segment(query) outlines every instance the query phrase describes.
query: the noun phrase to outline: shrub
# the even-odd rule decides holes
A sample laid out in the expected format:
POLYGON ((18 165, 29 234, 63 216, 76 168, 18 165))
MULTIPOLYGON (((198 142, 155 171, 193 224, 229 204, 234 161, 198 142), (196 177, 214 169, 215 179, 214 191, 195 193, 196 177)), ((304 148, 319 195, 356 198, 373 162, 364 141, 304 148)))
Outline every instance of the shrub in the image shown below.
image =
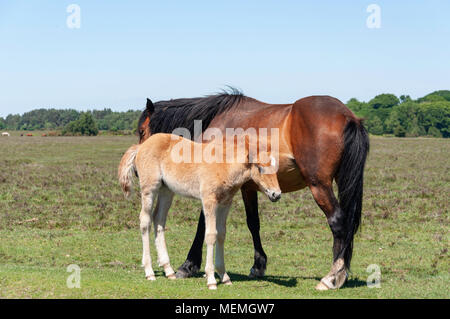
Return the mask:
POLYGON ((72 135, 79 136, 83 135, 90 136, 94 136, 98 135, 99 130, 95 121, 91 114, 92 113, 85 112, 81 114, 79 119, 71 122, 66 125, 62 132, 63 135, 72 135))

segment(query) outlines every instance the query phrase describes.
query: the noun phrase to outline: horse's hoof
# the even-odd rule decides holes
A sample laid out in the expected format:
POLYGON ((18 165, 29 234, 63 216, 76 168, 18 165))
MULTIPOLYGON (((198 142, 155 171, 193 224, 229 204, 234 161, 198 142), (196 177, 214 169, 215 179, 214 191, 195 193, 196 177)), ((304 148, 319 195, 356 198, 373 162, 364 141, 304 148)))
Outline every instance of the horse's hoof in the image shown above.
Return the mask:
POLYGON ((150 276, 146 276, 146 280, 153 281, 157 280, 155 279, 157 278, 153 275, 148 275, 150 276))
POLYGON ((178 270, 176 273, 176 278, 179 279, 189 278, 189 274, 186 272, 182 270, 178 270))
POLYGON ((227 280, 222 283, 225 285, 232 285, 232 284, 231 280, 227 280))
POLYGON ((256 270, 255 268, 251 268, 249 276, 249 278, 254 279, 260 278, 264 277, 265 271, 263 270, 256 270))
POLYGON ((167 278, 171 280, 175 280, 177 278, 175 274, 176 273, 173 273, 167 276, 167 278))
POLYGON ((209 284, 208 287, 209 290, 217 290, 217 284, 209 284))
POLYGON ((198 267, 191 262, 186 261, 183 265, 179 267, 176 273, 176 278, 181 279, 192 277, 194 275, 199 271, 199 267, 198 267))

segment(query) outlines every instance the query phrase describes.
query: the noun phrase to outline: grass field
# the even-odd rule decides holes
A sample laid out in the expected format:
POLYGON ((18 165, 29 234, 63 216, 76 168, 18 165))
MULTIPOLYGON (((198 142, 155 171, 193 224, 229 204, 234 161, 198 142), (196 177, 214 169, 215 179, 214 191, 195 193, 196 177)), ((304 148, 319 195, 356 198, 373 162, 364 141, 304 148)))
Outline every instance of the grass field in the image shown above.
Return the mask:
MULTIPOLYGON (((0 137, 0 298, 449 298, 450 271, 449 252, 450 139, 417 139, 373 138, 366 172, 364 205, 361 231, 356 238, 350 281, 339 291, 318 292, 313 288, 330 269, 332 237, 323 214, 317 206, 308 190, 284 194, 280 202, 272 203, 260 195, 261 238, 269 260, 266 278, 251 281, 247 276, 253 261, 253 248, 250 233, 247 229, 242 201, 236 196, 229 219, 225 255, 228 271, 234 284, 230 286, 219 285, 218 291, 209 291, 201 274, 194 278, 172 281, 165 279, 156 264, 156 253, 152 242, 152 255, 157 278, 156 282, 146 282, 141 266, 141 242, 138 224, 139 200, 135 193, 130 201, 124 199, 116 178, 116 169, 123 152, 136 141, 136 137, 0 137), (81 288, 68 288, 66 283, 68 276, 67 265, 77 264, 81 270, 81 288), (366 282, 370 273, 366 271, 370 264, 379 265, 381 272, 381 288, 368 288, 366 282)), ((184 260, 194 237, 200 207, 199 202, 176 197, 168 218, 166 237, 172 265, 177 268, 184 260)))

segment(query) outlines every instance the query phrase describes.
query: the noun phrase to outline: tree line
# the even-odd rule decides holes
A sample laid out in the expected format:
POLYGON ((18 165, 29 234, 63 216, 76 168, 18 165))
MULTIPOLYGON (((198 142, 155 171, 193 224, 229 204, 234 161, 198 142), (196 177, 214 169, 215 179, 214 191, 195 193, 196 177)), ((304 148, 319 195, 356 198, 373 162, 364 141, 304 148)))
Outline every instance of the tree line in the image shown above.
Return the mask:
MULTIPOLYGON (((368 102, 362 102, 353 97, 346 104, 356 115, 365 119, 365 124, 369 132, 374 135, 394 135, 400 137, 415 137, 419 136, 450 137, 450 90, 442 90, 433 92, 423 97, 414 100, 408 95, 397 96, 393 94, 381 94, 376 96, 368 102)), ((116 132, 135 131, 141 111, 130 110, 125 112, 115 112, 108 108, 83 112, 72 109, 46 109, 42 108, 27 112, 22 115, 12 113, 5 118, 0 118, 0 129, 17 130, 59 130, 64 135, 97 135, 99 130, 116 132)))
POLYGON ((421 98, 414 100, 408 95, 402 95, 398 97, 393 94, 382 94, 378 95, 368 102, 361 102, 354 98, 350 99, 346 104, 356 115, 364 118, 366 126, 370 134, 377 135, 394 135, 398 137, 415 137, 419 136, 450 137, 450 91, 446 90, 442 90, 433 92, 421 98))
POLYGON ((108 108, 83 112, 72 109, 46 109, 42 108, 27 112, 22 115, 16 114, 11 114, 4 118, 0 118, 0 129, 33 131, 34 130, 60 130, 63 135, 97 135, 99 130, 116 132, 121 131, 135 131, 141 111, 129 110, 125 112, 115 112, 108 108))

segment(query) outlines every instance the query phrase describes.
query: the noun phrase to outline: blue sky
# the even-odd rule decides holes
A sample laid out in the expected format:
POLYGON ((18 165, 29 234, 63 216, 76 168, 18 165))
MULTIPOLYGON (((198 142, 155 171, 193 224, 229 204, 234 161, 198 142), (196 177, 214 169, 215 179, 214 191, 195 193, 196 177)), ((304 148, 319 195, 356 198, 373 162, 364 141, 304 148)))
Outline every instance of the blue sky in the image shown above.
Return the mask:
POLYGON ((307 95, 326 94, 334 96, 345 102, 352 97, 367 100, 380 93, 408 94, 415 98, 439 89, 450 89, 450 1, 442 0, 416 1, 262 1, 80 1, 24 1, 0 0, 0 117, 12 113, 22 113, 39 107, 74 108, 81 110, 109 107, 115 110, 139 109, 144 107, 146 97, 156 100, 184 97, 194 97, 217 92, 226 85, 233 85, 243 90, 246 95, 271 103, 289 103, 307 95), (381 7, 381 29, 371 29, 366 26, 367 8, 373 2, 381 7), (73 2, 81 7, 81 29, 69 29, 65 23, 69 14, 65 9, 73 2))

